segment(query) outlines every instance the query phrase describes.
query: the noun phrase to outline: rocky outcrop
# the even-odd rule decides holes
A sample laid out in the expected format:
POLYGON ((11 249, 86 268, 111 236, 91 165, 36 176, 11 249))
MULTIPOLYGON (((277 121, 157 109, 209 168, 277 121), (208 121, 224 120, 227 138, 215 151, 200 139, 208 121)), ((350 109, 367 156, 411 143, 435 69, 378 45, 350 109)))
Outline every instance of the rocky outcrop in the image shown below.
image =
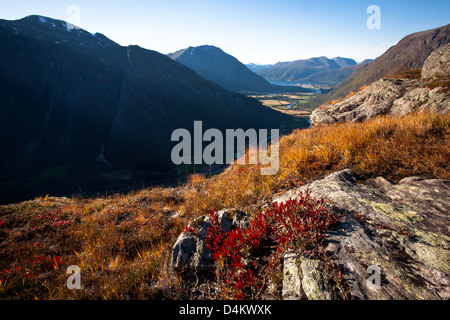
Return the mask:
POLYGON ((313 111, 310 117, 312 125, 323 123, 328 124, 339 122, 358 122, 363 120, 372 118, 378 115, 387 114, 401 116, 411 112, 419 110, 445 113, 450 111, 450 97, 448 89, 448 83, 442 83, 435 86, 428 86, 429 80, 437 80, 448 79, 450 76, 450 65, 449 61, 450 51, 450 45, 446 45, 438 49, 432 53, 425 63, 422 72, 422 79, 382 79, 373 83, 355 94, 341 101, 328 103, 320 107, 313 111))
POLYGON ((424 63, 422 70, 422 79, 428 79, 448 77, 450 74, 450 44, 449 44, 437 49, 430 55, 424 63))
MULTIPOLYGON (((381 177, 369 180, 363 183, 357 181, 355 174, 348 169, 332 174, 325 178, 311 183, 299 189, 309 189, 314 197, 326 197, 330 203, 330 209, 339 212, 342 216, 340 224, 337 229, 328 233, 326 239, 326 249, 334 261, 342 267, 344 278, 350 286, 351 295, 357 299, 450 299, 450 230, 449 225, 450 189, 450 180, 428 180, 417 177, 409 177, 394 184, 381 177), (377 271, 379 271, 379 283, 377 283, 377 271)), ((285 256, 283 287, 283 299, 332 299, 331 291, 324 282, 325 277, 315 262, 291 252, 285 256)), ((274 201, 281 202, 297 196, 297 190, 293 190, 275 197, 274 201)))

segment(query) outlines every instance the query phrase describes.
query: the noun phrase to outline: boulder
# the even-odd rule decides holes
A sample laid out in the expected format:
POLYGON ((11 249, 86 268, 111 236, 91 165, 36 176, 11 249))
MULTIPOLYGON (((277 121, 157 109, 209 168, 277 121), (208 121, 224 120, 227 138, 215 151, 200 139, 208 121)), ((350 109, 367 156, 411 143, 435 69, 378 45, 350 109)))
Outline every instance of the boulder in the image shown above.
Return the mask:
POLYGON ((427 88, 417 88, 406 92, 404 96, 394 101, 389 113, 396 116, 403 116, 411 112, 418 110, 430 111, 437 113, 445 113, 450 111, 449 95, 440 86, 431 90, 427 88))

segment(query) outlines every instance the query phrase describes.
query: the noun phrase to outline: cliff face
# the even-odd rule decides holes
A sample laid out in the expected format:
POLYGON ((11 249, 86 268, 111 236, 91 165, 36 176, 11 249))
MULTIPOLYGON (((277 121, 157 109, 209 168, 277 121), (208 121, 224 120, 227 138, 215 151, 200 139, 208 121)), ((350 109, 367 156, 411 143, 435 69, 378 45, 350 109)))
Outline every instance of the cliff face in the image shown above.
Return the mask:
POLYGON ((381 114, 388 114, 401 116, 417 110, 426 110, 436 112, 445 113, 450 111, 450 99, 448 87, 448 81, 450 77, 449 66, 450 45, 445 45, 431 54, 424 64, 421 79, 396 79, 388 78, 379 80, 365 88, 361 91, 341 101, 326 104, 313 111, 310 118, 313 125, 321 123, 349 122, 355 122, 374 117, 381 114))

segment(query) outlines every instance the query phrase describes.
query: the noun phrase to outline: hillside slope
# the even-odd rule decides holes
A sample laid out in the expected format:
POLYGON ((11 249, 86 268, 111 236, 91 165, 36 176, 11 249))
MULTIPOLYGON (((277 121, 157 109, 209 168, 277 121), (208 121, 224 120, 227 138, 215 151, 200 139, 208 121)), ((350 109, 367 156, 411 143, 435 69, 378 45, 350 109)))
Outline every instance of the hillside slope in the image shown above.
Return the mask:
POLYGON ((302 79, 301 81, 307 83, 318 84, 331 85, 335 85, 341 82, 352 74, 355 70, 357 66, 350 66, 346 67, 343 67, 339 69, 322 71, 314 73, 307 77, 302 79))
MULTIPOLYGON (((293 195, 298 187, 310 188, 319 198, 324 195, 334 201, 331 214, 341 214, 340 222, 327 232, 320 247, 331 253, 322 259, 293 253, 269 263, 266 255, 272 247, 270 242, 262 242, 263 248, 236 246, 221 254, 240 252, 244 254, 243 266, 250 266, 247 253, 251 254, 257 272, 253 282, 245 281, 244 299, 289 299, 303 297, 310 299, 330 297, 329 292, 365 299, 396 298, 418 299, 429 298, 448 298, 449 260, 448 208, 450 114, 413 113, 402 117, 380 117, 359 123, 316 127, 296 131, 280 140, 280 170, 275 176, 261 176, 258 165, 234 165, 219 175, 209 178, 197 174, 175 187, 156 187, 137 190, 131 193, 93 197, 56 198, 46 197, 20 203, 0 206, 0 280, 3 286, 0 295, 2 299, 203 299, 221 298, 234 293, 234 286, 222 291, 217 286, 230 278, 214 275, 202 282, 203 272, 193 277, 173 272, 174 244, 181 233, 186 240, 185 252, 191 250, 195 235, 187 225, 199 231, 208 212, 231 208, 223 222, 229 229, 231 220, 242 222, 238 209, 258 218, 260 210, 265 211, 274 200, 293 195), (371 291, 366 285, 367 267, 378 264, 382 273, 382 291, 371 291), (66 270, 72 264, 82 268, 82 290, 68 290, 66 270)), ((218 270, 222 274, 231 270, 226 263, 218 270)), ((193 256, 185 255, 186 260, 197 263, 193 256)), ((194 252, 205 255, 200 246, 194 252)))

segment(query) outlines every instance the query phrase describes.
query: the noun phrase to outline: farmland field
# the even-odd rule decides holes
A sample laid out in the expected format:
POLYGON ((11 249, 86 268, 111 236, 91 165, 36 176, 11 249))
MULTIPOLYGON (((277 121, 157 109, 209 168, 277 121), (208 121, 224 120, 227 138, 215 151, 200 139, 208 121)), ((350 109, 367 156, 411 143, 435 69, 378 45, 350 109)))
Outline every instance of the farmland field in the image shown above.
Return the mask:
POLYGON ((304 93, 300 94, 283 94, 253 95, 249 97, 257 98, 263 105, 295 117, 301 118, 308 119, 310 114, 314 108, 308 107, 308 100, 312 97, 316 95, 312 93, 304 93))

